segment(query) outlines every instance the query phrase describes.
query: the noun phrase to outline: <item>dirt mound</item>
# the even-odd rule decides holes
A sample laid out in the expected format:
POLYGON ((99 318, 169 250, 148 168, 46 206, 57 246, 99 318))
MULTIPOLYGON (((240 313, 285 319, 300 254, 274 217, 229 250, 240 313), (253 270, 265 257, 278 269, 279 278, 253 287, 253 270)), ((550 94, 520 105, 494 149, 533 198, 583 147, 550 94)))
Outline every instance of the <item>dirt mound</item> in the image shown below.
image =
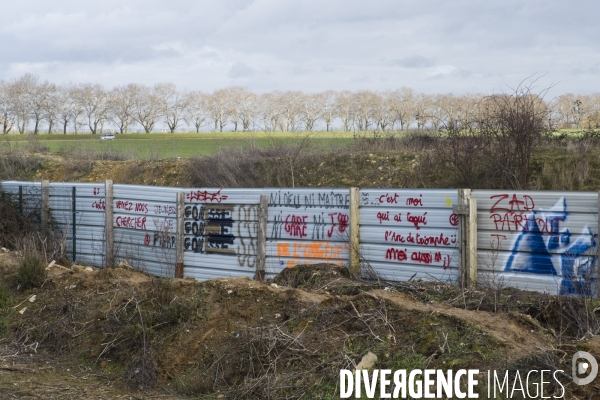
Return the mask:
MULTIPOLYGON (((98 269, 76 266, 69 268, 53 267, 43 287, 24 292, 8 287, 13 305, 0 313, 4 347, 0 359, 7 366, 14 354, 21 370, 34 371, 43 359, 49 369, 44 373, 48 380, 36 383, 41 395, 54 371, 60 371, 53 382, 93 398, 90 385, 77 389, 77 382, 63 376, 65 368, 78 368, 78 373, 97 382, 98 377, 111 384, 111 395, 144 389, 149 394, 163 393, 164 397, 189 395, 236 398, 336 398, 340 369, 352 369, 369 351, 379 358, 373 368, 405 369, 442 368, 512 369, 516 365, 531 366, 555 348, 555 337, 528 316, 515 313, 471 311, 444 304, 419 301, 413 295, 358 282, 343 267, 318 265, 285 270, 271 282, 264 284, 244 278, 219 279, 203 282, 185 279, 159 279, 126 269, 98 269), (30 354, 38 364, 30 365, 21 356, 30 354)), ((17 379, 22 372, 5 369, 0 365, 0 393, 10 393, 12 374, 17 379)), ((0 280, 10 282, 16 268, 15 264, 3 263, 0 280)), ((590 340, 589 351, 596 352, 599 347, 590 340)))
POLYGON ((412 297, 399 293, 393 293, 383 290, 374 290, 368 293, 381 299, 385 299, 406 309, 433 314, 437 313, 466 322, 478 327, 498 341, 506 351, 507 360, 512 361, 532 353, 549 351, 555 347, 555 338, 550 332, 546 332, 537 321, 533 320, 530 316, 521 314, 492 313, 484 311, 474 311, 457 308, 445 304, 433 303, 426 304, 416 301, 412 297))
POLYGON ((181 159, 169 159, 154 161, 127 160, 123 161, 72 159, 66 160, 54 155, 51 159, 46 159, 45 167, 37 171, 33 179, 39 181, 44 179, 61 182, 103 182, 109 178, 116 183, 179 187, 189 186, 190 182, 186 175, 187 167, 187 160, 181 159))
POLYGON ((343 295, 354 295, 375 288, 376 286, 360 280, 353 275, 348 268, 334 264, 321 263, 323 264, 298 265, 293 268, 286 268, 271 281, 278 285, 315 291, 321 291, 332 294, 343 295))

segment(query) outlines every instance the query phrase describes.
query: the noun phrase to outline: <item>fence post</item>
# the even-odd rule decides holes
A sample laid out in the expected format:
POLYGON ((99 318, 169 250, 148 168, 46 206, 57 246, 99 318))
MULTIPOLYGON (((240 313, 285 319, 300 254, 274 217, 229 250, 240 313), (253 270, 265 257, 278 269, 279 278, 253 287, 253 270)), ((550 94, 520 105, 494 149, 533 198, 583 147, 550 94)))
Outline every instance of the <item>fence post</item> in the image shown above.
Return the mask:
MULTIPOLYGON (((596 272, 594 277, 596 282, 595 287, 595 293, 596 298, 600 299, 600 267, 599 263, 600 257, 600 247, 597 243, 596 248, 596 261, 595 259, 596 272)), ((598 205, 596 218, 597 228, 596 232, 600 234, 600 191, 598 191, 598 205)))
POLYGON ((72 203, 71 207, 72 209, 72 262, 75 263, 76 261, 77 250, 76 243, 76 224, 77 220, 76 216, 77 212, 76 205, 76 186, 72 186, 72 203))
POLYGON ((114 203, 113 180, 105 180, 105 237, 106 259, 106 267, 114 267, 115 262, 114 247, 114 228, 113 224, 114 218, 114 212, 113 205, 114 203))
POLYGON ((41 183, 41 231, 44 236, 48 234, 49 210, 49 197, 50 187, 49 180, 43 180, 41 183))
POLYGON ((19 212, 22 219, 23 216, 23 186, 21 185, 19 185, 19 212))
POLYGON ((21 185, 19 185, 19 190, 18 194, 19 200, 19 217, 20 215, 19 227, 22 231, 23 228, 23 222, 24 218, 23 213, 23 186, 21 185))
POLYGON ((267 233, 268 211, 268 195, 261 195, 260 198, 257 243, 257 255, 255 279, 256 281, 264 282, 266 267, 266 243, 267 233))
POLYGON ((469 206, 469 213, 467 217, 467 236, 468 251, 467 288, 475 288, 477 285, 477 242, 477 199, 469 195, 468 208, 469 206))
POLYGON ((350 268, 353 273, 357 275, 360 274, 360 258, 359 225, 359 188, 354 187, 350 188, 349 201, 350 224, 349 229, 350 236, 349 241, 350 249, 350 268))
POLYGON ((176 257, 175 274, 175 278, 184 278, 184 221, 185 199, 185 192, 178 192, 176 195, 177 206, 176 237, 176 257))
POLYGON ((458 189, 458 205, 453 205, 453 212, 459 215, 459 276, 460 285, 464 288, 472 288, 476 287, 477 281, 477 206, 476 199, 471 197, 471 189, 458 189))

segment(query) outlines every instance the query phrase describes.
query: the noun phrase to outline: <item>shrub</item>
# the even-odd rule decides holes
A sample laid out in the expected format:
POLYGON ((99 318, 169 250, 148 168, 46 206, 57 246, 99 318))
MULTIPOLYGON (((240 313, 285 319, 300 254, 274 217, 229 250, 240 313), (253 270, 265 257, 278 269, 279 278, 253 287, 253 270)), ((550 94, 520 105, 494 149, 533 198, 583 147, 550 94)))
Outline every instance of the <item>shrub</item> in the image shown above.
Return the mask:
POLYGON ((12 249, 17 248, 21 238, 36 231, 36 221, 39 221, 38 213, 32 212, 22 214, 19 210, 17 197, 5 192, 0 191, 0 247, 6 247, 12 249))
POLYGON ((258 147, 255 143, 244 147, 224 147, 211 157, 192 158, 189 162, 190 168, 190 182, 192 186, 203 187, 267 187, 271 186, 284 187, 295 187, 307 184, 303 181, 304 171, 309 170, 323 161, 322 151, 310 142, 309 138, 305 137, 291 142, 286 142, 274 140, 265 148, 258 147))
POLYGON ((12 304, 10 293, 7 288, 3 285, 0 285, 0 310, 5 310, 9 308, 12 304))
POLYGON ((22 262, 18 272, 21 286, 25 289, 30 288, 40 287, 47 277, 46 264, 45 260, 40 255, 35 254, 26 256, 22 262))
POLYGON ((38 157, 28 155, 25 150, 18 148, 13 148, 10 142, 6 142, 0 143, 0 180, 17 179, 29 179, 34 172, 42 167, 42 162, 38 157))

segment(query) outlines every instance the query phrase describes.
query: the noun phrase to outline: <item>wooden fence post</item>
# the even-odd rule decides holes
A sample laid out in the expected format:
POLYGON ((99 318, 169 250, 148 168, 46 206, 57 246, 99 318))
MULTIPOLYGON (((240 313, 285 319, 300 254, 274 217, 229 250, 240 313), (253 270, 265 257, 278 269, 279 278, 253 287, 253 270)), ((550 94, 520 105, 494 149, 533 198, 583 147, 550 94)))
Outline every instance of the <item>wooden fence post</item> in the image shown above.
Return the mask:
POLYGON ((113 202, 114 204, 113 180, 105 180, 105 237, 106 259, 106 266, 111 268, 115 266, 114 243, 114 227, 113 225, 114 215, 113 202))
POLYGON ((477 199, 469 195, 469 200, 468 205, 469 209, 469 213, 467 217, 467 234, 468 236, 467 241, 468 247, 467 246, 468 253, 467 262, 467 288, 476 288, 477 284, 477 273, 478 275, 477 263, 477 199))
POLYGON ((350 252, 350 268, 353 273, 357 275, 360 275, 360 251, 359 228, 359 188, 352 187, 354 188, 350 188, 349 199, 350 224, 349 229, 350 236, 349 240, 350 252))
POLYGON ((72 227, 71 231, 72 235, 72 261, 74 264, 77 260, 77 201, 77 187, 73 185, 72 189, 71 208, 72 217, 71 219, 72 227))
MULTIPOLYGON (((600 246, 596 243, 596 259, 594 264, 596 268, 595 276, 592 278, 596 280, 595 281, 595 293, 596 298, 600 299, 600 246)), ((600 191, 598 191, 598 205, 596 219, 597 228, 596 233, 600 233, 600 191)))
POLYGON ((266 247, 267 233, 268 211, 268 195, 261 195, 260 197, 258 230, 257 235, 257 255, 255 279, 264 283, 266 267, 266 247))
POLYGON ((43 235, 48 235, 49 211, 50 206, 49 201, 50 187, 49 180, 43 180, 41 183, 41 231, 43 235))
POLYGON ((459 215, 459 248, 459 277, 460 285, 464 288, 474 288, 477 284, 477 201, 471 197, 471 189, 458 189, 458 205, 453 205, 453 212, 459 215))
POLYGON ((185 196, 184 192, 178 192, 176 196, 177 207, 176 236, 176 257, 175 274, 175 278, 183 278, 184 276, 184 218, 185 200, 185 196))

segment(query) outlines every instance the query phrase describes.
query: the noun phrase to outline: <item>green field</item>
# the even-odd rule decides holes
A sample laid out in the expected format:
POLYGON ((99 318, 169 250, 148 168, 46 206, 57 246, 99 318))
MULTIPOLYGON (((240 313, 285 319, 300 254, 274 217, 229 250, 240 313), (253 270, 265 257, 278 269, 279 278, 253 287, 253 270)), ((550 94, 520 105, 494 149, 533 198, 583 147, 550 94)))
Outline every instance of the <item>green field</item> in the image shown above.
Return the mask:
MULTIPOLYGON (((227 132, 219 133, 211 132, 209 133, 185 133, 117 134, 115 140, 105 141, 98 140, 99 134, 82 133, 76 134, 70 133, 66 135, 58 133, 33 135, 29 134, 22 135, 13 133, 0 137, 0 148, 24 148, 36 152, 48 152, 68 156, 94 153, 99 158, 152 160, 179 157, 186 158, 204 155, 212 155, 223 147, 242 147, 255 146, 261 148, 280 145, 305 146, 322 149, 339 149, 350 145, 356 137, 374 137, 372 132, 355 133, 351 132, 227 132)), ((554 134, 567 134, 573 137, 580 136, 583 132, 574 130, 560 130, 554 134)), ((377 134, 379 137, 393 134, 386 132, 377 134)), ((405 135, 408 131, 392 133, 396 135, 405 135)))
POLYGON ((187 158, 202 155, 211 155, 223 147, 237 147, 256 146, 262 148, 284 144, 316 146, 320 148, 337 148, 346 146, 353 140, 354 134, 345 132, 313 132, 309 133, 269 132, 255 132, 249 133, 233 132, 221 133, 132 134, 116 135, 116 140, 102 141, 97 138, 101 135, 81 134, 54 134, 50 135, 44 134, 33 136, 29 134, 23 135, 7 135, 0 139, 0 147, 26 148, 35 151, 35 149, 65 155, 81 152, 94 152, 100 154, 104 152, 117 153, 124 158, 135 159, 161 159, 177 157, 187 158))

